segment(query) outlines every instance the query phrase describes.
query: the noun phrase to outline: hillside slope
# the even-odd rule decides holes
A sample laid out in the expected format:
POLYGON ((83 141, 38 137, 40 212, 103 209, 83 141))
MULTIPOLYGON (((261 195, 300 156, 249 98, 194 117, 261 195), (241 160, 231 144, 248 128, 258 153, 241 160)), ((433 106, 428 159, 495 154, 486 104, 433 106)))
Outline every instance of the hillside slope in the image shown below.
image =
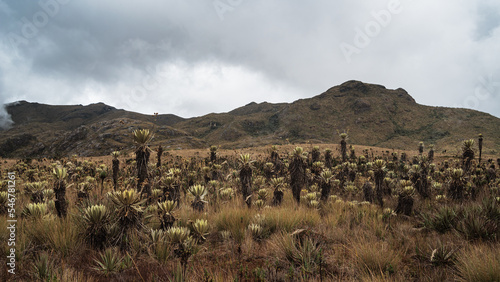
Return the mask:
POLYGON ((0 156, 7 157, 16 157, 63 156, 75 154, 84 156, 109 154, 113 150, 131 150, 133 146, 131 139, 132 131, 137 128, 155 128, 157 139, 171 146, 198 147, 202 146, 200 140, 196 140, 188 134, 171 127, 184 119, 174 115, 164 115, 152 116, 116 109, 102 103, 93 104, 86 106, 77 105, 73 106, 56 106, 20 101, 7 106, 7 110, 11 116, 14 123, 13 128, 2 132, 0 139, 0 156))
POLYGON ((163 144, 167 149, 184 148, 202 148, 213 144, 231 148, 291 142, 333 143, 339 142, 338 132, 348 131, 350 143, 355 144, 398 149, 415 149, 421 140, 427 145, 435 144, 437 150, 456 150, 464 139, 476 138, 478 133, 484 134, 484 151, 488 154, 498 154, 500 150, 500 119, 485 113, 472 110, 419 105, 404 89, 389 90, 383 86, 355 81, 348 81, 312 98, 298 100, 292 103, 252 103, 229 112, 185 119, 172 115, 160 115, 156 117, 117 109, 101 103, 84 106, 52 106, 22 101, 7 106, 14 122, 13 128, 2 132, 0 139, 0 157, 27 157, 77 154, 82 156, 107 154, 114 150, 132 150, 131 133, 135 128, 153 128, 156 136, 154 145, 163 144))
POLYGON ((185 131, 212 144, 224 144, 237 147, 275 143, 285 143, 287 138, 290 142, 336 143, 339 141, 338 132, 348 131, 351 144, 356 144, 401 149, 415 149, 421 140, 427 145, 435 144, 437 150, 453 149, 460 146, 463 139, 476 138, 479 132, 485 136, 485 150, 494 155, 500 151, 500 119, 488 114, 472 110, 451 108, 425 106, 419 104, 403 89, 390 90, 380 85, 368 84, 357 81, 348 81, 312 98, 299 100, 289 104, 252 103, 227 113, 208 115, 179 122, 176 127, 185 131))

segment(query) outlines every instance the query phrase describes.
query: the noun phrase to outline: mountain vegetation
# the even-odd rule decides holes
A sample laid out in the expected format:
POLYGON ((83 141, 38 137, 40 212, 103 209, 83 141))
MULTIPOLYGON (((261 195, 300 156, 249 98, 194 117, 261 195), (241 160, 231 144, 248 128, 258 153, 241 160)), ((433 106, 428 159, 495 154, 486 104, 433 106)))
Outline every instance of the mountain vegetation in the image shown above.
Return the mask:
POLYGON ((346 153, 335 152, 322 145, 313 146, 275 145, 262 149, 225 150, 213 145, 190 155, 176 155, 186 150, 163 152, 151 147, 152 129, 138 129, 127 137, 135 143, 134 160, 114 151, 109 156, 93 158, 74 156, 57 159, 10 159, 0 163, 0 255, 10 261, 0 271, 0 281, 500 281, 500 160, 479 160, 474 139, 465 140, 458 149, 463 153, 455 158, 428 158, 433 148, 400 152, 365 150, 356 152, 351 148, 349 134, 342 133, 341 142, 325 146, 346 146, 346 153), (15 262, 15 275, 7 271, 13 268, 11 262, 15 262), (13 237, 16 245, 7 245, 13 237))
POLYGON ((253 103, 230 112, 186 119, 170 115, 145 115, 118 110, 103 104, 84 106, 53 106, 22 102, 7 106, 15 123, 12 129, 2 132, 0 147, 0 243, 0 256, 9 259, 0 272, 0 281, 500 281, 500 160, 498 156, 498 119, 483 113, 460 109, 437 108, 419 105, 402 89, 388 90, 381 86, 349 81, 315 97, 288 104, 253 103))
POLYGON ((500 151, 500 119, 488 114, 472 110, 455 108, 435 107, 420 105, 403 89, 390 90, 383 86, 354 81, 348 81, 312 98, 298 100, 292 103, 252 103, 225 113, 214 113, 187 119, 172 115, 146 115, 117 109, 101 103, 84 106, 54 106, 22 101, 8 105, 7 109, 14 122, 14 127, 0 134, 0 157, 44 157, 77 155, 82 156, 106 155, 116 150, 132 152, 135 148, 129 137, 132 132, 139 128, 151 128, 155 136, 153 145, 163 144, 164 150, 198 148, 204 148, 211 145, 218 145, 224 148, 238 148, 276 144, 303 143, 338 143, 340 132, 348 132, 351 144, 398 149, 413 149, 421 142, 427 145, 433 145, 437 153, 451 150, 455 153, 463 140, 470 138, 470 134, 483 134, 484 154, 497 155, 500 151))

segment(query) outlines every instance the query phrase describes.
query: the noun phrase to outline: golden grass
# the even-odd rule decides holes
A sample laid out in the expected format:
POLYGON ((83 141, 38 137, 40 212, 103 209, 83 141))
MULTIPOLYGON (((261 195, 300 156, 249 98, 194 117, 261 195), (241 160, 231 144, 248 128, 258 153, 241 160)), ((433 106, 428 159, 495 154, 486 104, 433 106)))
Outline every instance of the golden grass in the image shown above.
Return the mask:
MULTIPOLYGON (((196 219, 207 219, 211 231, 205 241, 198 242, 199 251, 189 258, 186 276, 193 281, 203 281, 209 277, 217 281, 239 280, 320 281, 399 281, 415 279, 421 281, 486 279, 497 274, 498 250, 497 245, 487 245, 482 242, 469 242, 453 230, 441 234, 421 228, 419 213, 435 213, 442 204, 432 200, 423 200, 415 196, 414 216, 385 216, 385 210, 374 204, 361 203, 362 195, 338 195, 321 204, 318 209, 309 208, 303 201, 299 206, 293 199, 289 188, 285 189, 284 198, 281 206, 247 207, 238 191, 238 183, 232 180, 220 179, 220 187, 232 187, 236 193, 230 201, 219 200, 218 206, 212 205, 210 196, 203 212, 193 210, 190 196, 181 196, 180 206, 172 211, 176 220, 175 225, 189 228, 196 219), (432 252, 441 246, 437 241, 443 242, 444 249, 460 249, 456 264, 434 265, 431 260, 432 252), (258 224, 263 230, 261 235, 253 236, 249 229, 249 224, 258 224)), ((77 219, 80 215, 76 200, 77 184, 83 180, 68 179, 67 199, 70 204, 68 218, 61 220, 55 216, 55 209, 51 207, 52 219, 35 221, 28 218, 20 218, 17 250, 19 262, 28 269, 34 258, 32 252, 46 252, 64 267, 56 266, 54 271, 58 279, 87 281, 102 280, 103 276, 92 269, 94 259, 99 253, 84 242, 77 219)), ((160 229, 160 223, 155 208, 147 207, 152 219, 145 223, 145 228, 129 236, 126 249, 140 269, 140 274, 150 280, 172 278, 181 259, 168 243, 153 246, 149 233, 151 229, 160 229)), ((253 160, 264 161, 270 147, 266 146, 258 149, 220 150, 222 156, 229 158, 230 166, 222 169, 224 177, 230 174, 237 154, 251 152, 253 160)), ((113 190, 109 173, 101 196, 99 185, 90 192, 91 204, 110 204, 106 197, 106 193, 113 190)), ((140 281, 140 276, 135 269, 126 269, 107 278, 117 280, 129 278, 140 281)), ((200 160, 208 156, 208 149, 182 152, 181 163, 189 154, 196 157, 196 167, 203 165, 200 160)), ((31 201, 22 192, 26 176, 20 175, 20 180, 17 206, 19 211, 31 201)), ((125 164, 124 160, 131 156, 122 156, 120 173, 129 179, 133 177, 135 167, 125 164)), ((0 216, 0 240, 4 241, 7 235, 5 216, 0 216)), ((385 196, 384 206, 394 208, 397 203, 397 197, 385 196)), ((104 163, 111 168, 111 156, 91 159, 95 164, 104 163)), ((177 151, 171 151, 164 159, 170 169, 176 160, 174 155, 177 151)), ((280 155, 285 156, 295 145, 279 146, 280 155)), ((368 179, 369 175, 357 175, 356 185, 360 186, 368 179)), ((461 204, 448 201, 447 205, 458 209, 461 204)), ((49 189, 52 179, 41 171, 41 176, 49 180, 49 189)), ((203 176, 200 172, 196 184, 203 183, 203 176)), ((489 188, 485 191, 479 198, 490 195, 489 188)), ((478 205, 482 201, 478 199, 469 205, 478 205)), ((272 189, 266 203, 271 203, 272 189)), ((1 247, 2 256, 6 253, 6 247, 1 247)), ((321 144, 320 149, 331 147, 326 144, 321 144)), ((305 149, 310 151, 310 144, 304 144, 305 149)), ((259 176, 259 171, 255 168, 254 177, 259 176)), ((25 274, 31 277, 30 270, 26 270, 25 274)), ((264 188, 269 189, 269 184, 262 184, 264 188)))
POLYGON ((255 214, 255 210, 251 210, 244 208, 237 208, 229 206, 221 209, 221 211, 212 218, 211 222, 213 222, 214 230, 217 232, 226 231, 230 232, 231 238, 235 240, 238 244, 239 243, 243 242, 246 232, 248 226, 252 220, 255 214))
POLYGON ((52 218, 33 221, 28 219, 21 221, 21 226, 27 235, 26 239, 33 243, 35 249, 49 249, 57 252, 60 256, 65 257, 69 256, 81 247, 83 243, 81 239, 77 224, 69 218, 61 219, 52 217, 52 218))
POLYGON ((299 228, 310 228, 314 227, 318 225, 321 219, 318 211, 301 206, 299 207, 288 207, 272 207, 264 210, 262 214, 264 217, 264 224, 271 232, 275 232, 279 230, 289 233, 294 231, 299 228))
POLYGON ((458 255, 456 267, 457 270, 456 275, 458 280, 463 281, 500 281, 500 248, 497 243, 494 245, 473 245, 465 249, 458 255))
POLYGON ((364 240, 352 243, 352 250, 354 262, 358 271, 364 274, 368 274, 371 276, 383 276, 381 277, 389 276, 400 271, 402 260, 401 256, 399 253, 386 243, 378 241, 373 242, 364 240))

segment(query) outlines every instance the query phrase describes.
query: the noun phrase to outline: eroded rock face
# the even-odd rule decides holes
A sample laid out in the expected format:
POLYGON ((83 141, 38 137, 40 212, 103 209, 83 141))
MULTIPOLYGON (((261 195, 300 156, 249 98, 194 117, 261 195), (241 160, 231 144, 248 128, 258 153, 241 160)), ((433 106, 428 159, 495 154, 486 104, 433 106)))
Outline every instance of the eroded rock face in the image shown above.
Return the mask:
POLYGON ((88 132, 88 128, 84 126, 80 126, 80 127, 73 131, 68 134, 64 139, 63 144, 66 143, 73 142, 85 139, 87 136, 88 132))
POLYGON ((411 98, 411 94, 410 96, 407 91, 401 88, 397 88, 399 89, 396 89, 398 97, 403 98, 413 103, 417 103, 416 102, 412 96, 411 98))
POLYGON ((266 130, 266 121, 264 120, 256 120, 246 119, 248 120, 243 120, 240 124, 244 131, 250 133, 248 134, 257 135, 266 130))
POLYGON ((365 94, 369 92, 370 90, 369 86, 363 83, 363 82, 351 80, 352 81, 348 81, 340 85, 339 90, 342 93, 350 91, 358 91, 365 94))
POLYGON ((314 111, 321 109, 321 105, 320 104, 315 102, 316 103, 311 104, 309 108, 314 111))
POLYGON ((363 99, 357 99, 353 104, 351 107, 357 115, 364 112, 367 112, 371 110, 371 104, 367 101, 363 99))
POLYGON ((36 140, 36 137, 30 134, 25 133, 20 135, 14 136, 6 140, 4 143, 0 144, 0 156, 4 157, 8 157, 10 156, 12 152, 28 145, 33 141, 36 140))
POLYGON ((81 145, 81 141, 86 140, 89 133, 89 129, 85 126, 81 126, 76 129, 72 131, 66 133, 61 137, 57 138, 51 142, 51 144, 47 146, 44 146, 46 151, 49 155, 62 155, 66 152, 70 151, 76 148, 81 145))

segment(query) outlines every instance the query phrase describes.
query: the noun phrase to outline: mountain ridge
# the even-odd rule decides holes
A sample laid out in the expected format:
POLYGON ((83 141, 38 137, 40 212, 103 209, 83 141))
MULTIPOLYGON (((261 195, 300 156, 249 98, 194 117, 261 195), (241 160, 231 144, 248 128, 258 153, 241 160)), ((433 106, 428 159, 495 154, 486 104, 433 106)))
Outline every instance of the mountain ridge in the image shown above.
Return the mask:
POLYGON ((496 154, 500 151, 500 119, 486 113, 465 109, 427 106, 418 104, 408 92, 401 88, 388 90, 385 86, 352 80, 333 87, 318 95, 288 103, 251 103, 224 113, 213 113, 198 117, 184 118, 169 114, 153 116, 123 110, 101 103, 87 105, 57 106, 21 101, 7 105, 7 110, 15 123, 11 129, 4 131, 0 139, 0 157, 34 157, 78 154, 83 156, 108 154, 114 150, 133 150, 131 134, 136 128, 149 128, 154 130, 156 136, 153 146, 161 144, 168 149, 202 148, 211 145, 221 145, 227 148, 236 148, 293 142, 335 143, 339 141, 338 132, 348 131, 350 143, 354 144, 399 149, 415 149, 419 141, 436 145, 437 150, 456 149, 464 139, 476 138, 479 132, 485 136, 484 147, 487 153, 496 154))

